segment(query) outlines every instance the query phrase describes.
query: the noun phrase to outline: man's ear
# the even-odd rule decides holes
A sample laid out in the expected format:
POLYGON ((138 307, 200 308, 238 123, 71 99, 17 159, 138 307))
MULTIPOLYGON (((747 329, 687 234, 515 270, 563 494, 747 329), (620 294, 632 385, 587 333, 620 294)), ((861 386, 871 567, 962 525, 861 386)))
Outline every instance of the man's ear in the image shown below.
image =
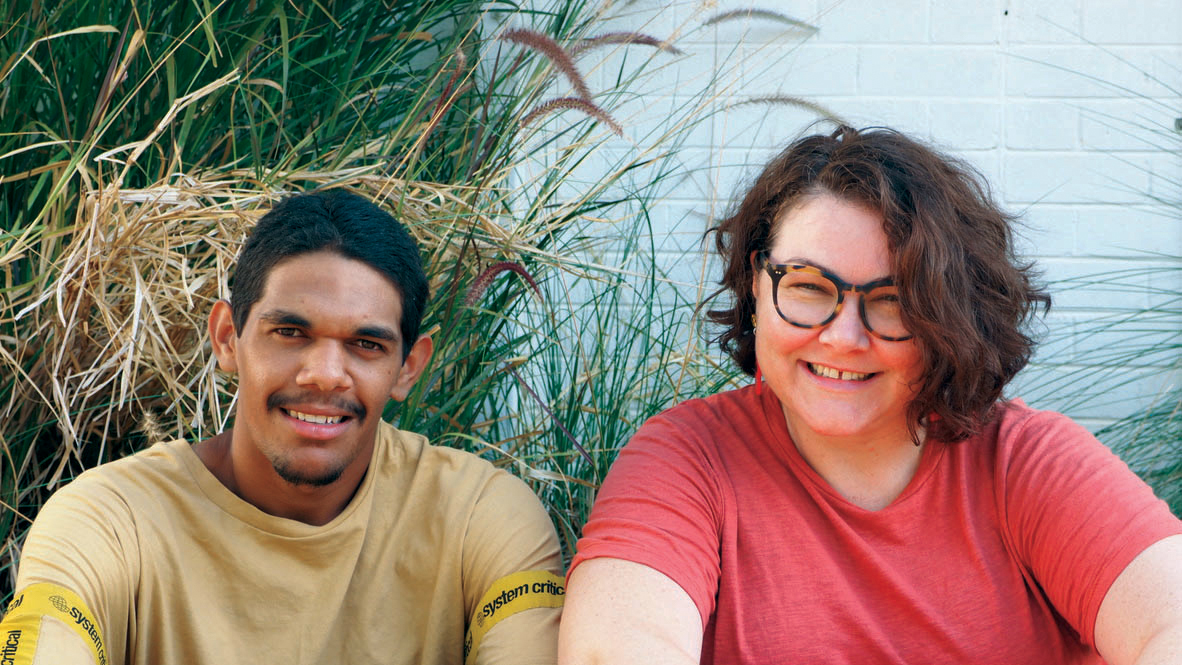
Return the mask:
POLYGON ((219 368, 227 372, 233 372, 237 371, 236 348, 237 335, 234 326, 231 308, 227 300, 218 300, 214 305, 210 314, 208 326, 212 349, 218 361, 219 368))
POLYGON ((390 395, 393 400, 400 401, 405 400, 413 386, 428 364, 433 351, 433 342, 430 336, 422 335, 416 340, 404 361, 401 371, 395 384, 391 389, 390 395))

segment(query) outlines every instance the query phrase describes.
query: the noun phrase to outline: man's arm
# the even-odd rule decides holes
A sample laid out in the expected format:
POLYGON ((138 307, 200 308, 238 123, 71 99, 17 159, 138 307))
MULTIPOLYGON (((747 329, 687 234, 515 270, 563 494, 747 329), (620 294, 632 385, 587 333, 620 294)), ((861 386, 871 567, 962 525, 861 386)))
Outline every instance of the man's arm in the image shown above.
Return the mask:
POLYGON ((105 644, 93 613, 78 596, 66 588, 47 583, 37 583, 24 588, 14 596, 0 625, 0 663, 7 665, 31 665, 37 663, 72 665, 104 665, 108 662, 105 644))
POLYGON ((62 488, 45 504, 29 533, 22 550, 15 594, 0 625, 0 663, 10 656, 13 663, 52 663, 56 665, 105 665, 122 662, 126 623, 131 595, 131 569, 137 565, 136 555, 125 554, 125 545, 136 537, 125 505, 106 490, 103 484, 81 480, 62 488), (112 653, 112 639, 117 646, 112 653))
POLYGON ((561 555, 557 537, 549 517, 532 491, 521 480, 500 471, 490 478, 471 516, 464 542, 464 592, 469 618, 465 663, 472 665, 552 665, 556 661, 558 627, 565 593, 561 573, 561 555))

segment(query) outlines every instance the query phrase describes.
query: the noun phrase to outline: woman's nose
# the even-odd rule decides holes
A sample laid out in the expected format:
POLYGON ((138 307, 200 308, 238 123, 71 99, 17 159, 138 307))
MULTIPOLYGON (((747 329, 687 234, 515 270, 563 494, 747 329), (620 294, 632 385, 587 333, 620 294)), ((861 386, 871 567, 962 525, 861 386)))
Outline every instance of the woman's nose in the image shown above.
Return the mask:
POLYGON ((858 295, 850 294, 842 302, 834 319, 823 328, 819 338, 821 342, 837 348, 857 350, 868 348, 870 343, 869 332, 864 325, 858 310, 858 295))

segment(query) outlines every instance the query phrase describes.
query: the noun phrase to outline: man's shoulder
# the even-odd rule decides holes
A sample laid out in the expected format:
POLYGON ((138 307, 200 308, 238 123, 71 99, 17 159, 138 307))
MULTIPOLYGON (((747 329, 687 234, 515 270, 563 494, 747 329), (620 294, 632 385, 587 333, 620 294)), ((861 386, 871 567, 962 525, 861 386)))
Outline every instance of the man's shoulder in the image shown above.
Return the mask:
POLYGON ((498 472, 496 468, 490 461, 470 452, 431 443, 424 435, 399 429, 383 421, 379 427, 377 435, 379 457, 400 467, 412 467, 418 472, 437 473, 447 475, 481 477, 498 472))
POLYGON ((457 501, 468 504, 489 500, 511 502, 529 501, 537 503, 537 497, 522 480, 474 453, 432 443, 423 435, 398 429, 383 422, 378 431, 378 451, 374 461, 379 467, 378 476, 400 489, 423 495, 437 494, 432 501, 457 501))
POLYGON ((174 486, 188 475, 183 457, 190 448, 188 443, 182 439, 159 443, 128 456, 102 464, 87 470, 60 488, 55 494, 64 496, 77 495, 87 496, 106 493, 129 498, 139 495, 151 495, 162 486, 174 486))
POLYGON ((83 533, 100 540, 108 538, 129 544, 132 533, 141 531, 150 523, 162 524, 173 521, 180 505, 200 495, 182 458, 188 444, 180 440, 158 444, 129 456, 89 469, 56 490, 39 512, 32 532, 52 537, 83 538, 83 533))
POLYGON ((183 457, 189 446, 184 440, 157 444, 132 455, 89 469, 55 491, 39 512, 26 540, 18 575, 18 587, 37 582, 50 582, 61 585, 81 594, 92 604, 97 597, 97 590, 114 581, 134 579, 141 560, 141 544, 160 540, 160 526, 175 522, 179 505, 194 494, 185 478, 189 476, 183 457))

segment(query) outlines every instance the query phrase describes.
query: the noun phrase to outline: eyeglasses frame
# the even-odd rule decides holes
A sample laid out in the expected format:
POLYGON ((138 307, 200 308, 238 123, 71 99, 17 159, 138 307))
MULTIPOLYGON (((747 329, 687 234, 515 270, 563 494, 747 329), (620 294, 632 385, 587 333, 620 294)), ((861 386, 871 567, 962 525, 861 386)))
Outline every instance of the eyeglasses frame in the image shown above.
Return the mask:
MULTIPOLYGON (((781 319, 793 326, 805 329, 819 328, 829 324, 838 316, 844 303, 845 292, 867 295, 874 289, 886 286, 895 286, 892 278, 883 278, 863 284, 852 284, 835 275, 815 266, 800 263, 782 264, 772 264, 768 250, 754 253, 756 269, 766 271, 772 281, 773 302, 777 313, 781 319), (788 319, 780 309, 778 301, 778 286, 781 278, 789 272, 806 272, 820 276, 830 281, 838 290, 837 302, 832 313, 824 321, 811 325, 801 324, 788 319)), ((886 341, 905 341, 913 338, 914 334, 898 337, 884 335, 874 330, 869 323, 865 308, 865 297, 859 299, 858 311, 864 327, 872 335, 886 341)))

